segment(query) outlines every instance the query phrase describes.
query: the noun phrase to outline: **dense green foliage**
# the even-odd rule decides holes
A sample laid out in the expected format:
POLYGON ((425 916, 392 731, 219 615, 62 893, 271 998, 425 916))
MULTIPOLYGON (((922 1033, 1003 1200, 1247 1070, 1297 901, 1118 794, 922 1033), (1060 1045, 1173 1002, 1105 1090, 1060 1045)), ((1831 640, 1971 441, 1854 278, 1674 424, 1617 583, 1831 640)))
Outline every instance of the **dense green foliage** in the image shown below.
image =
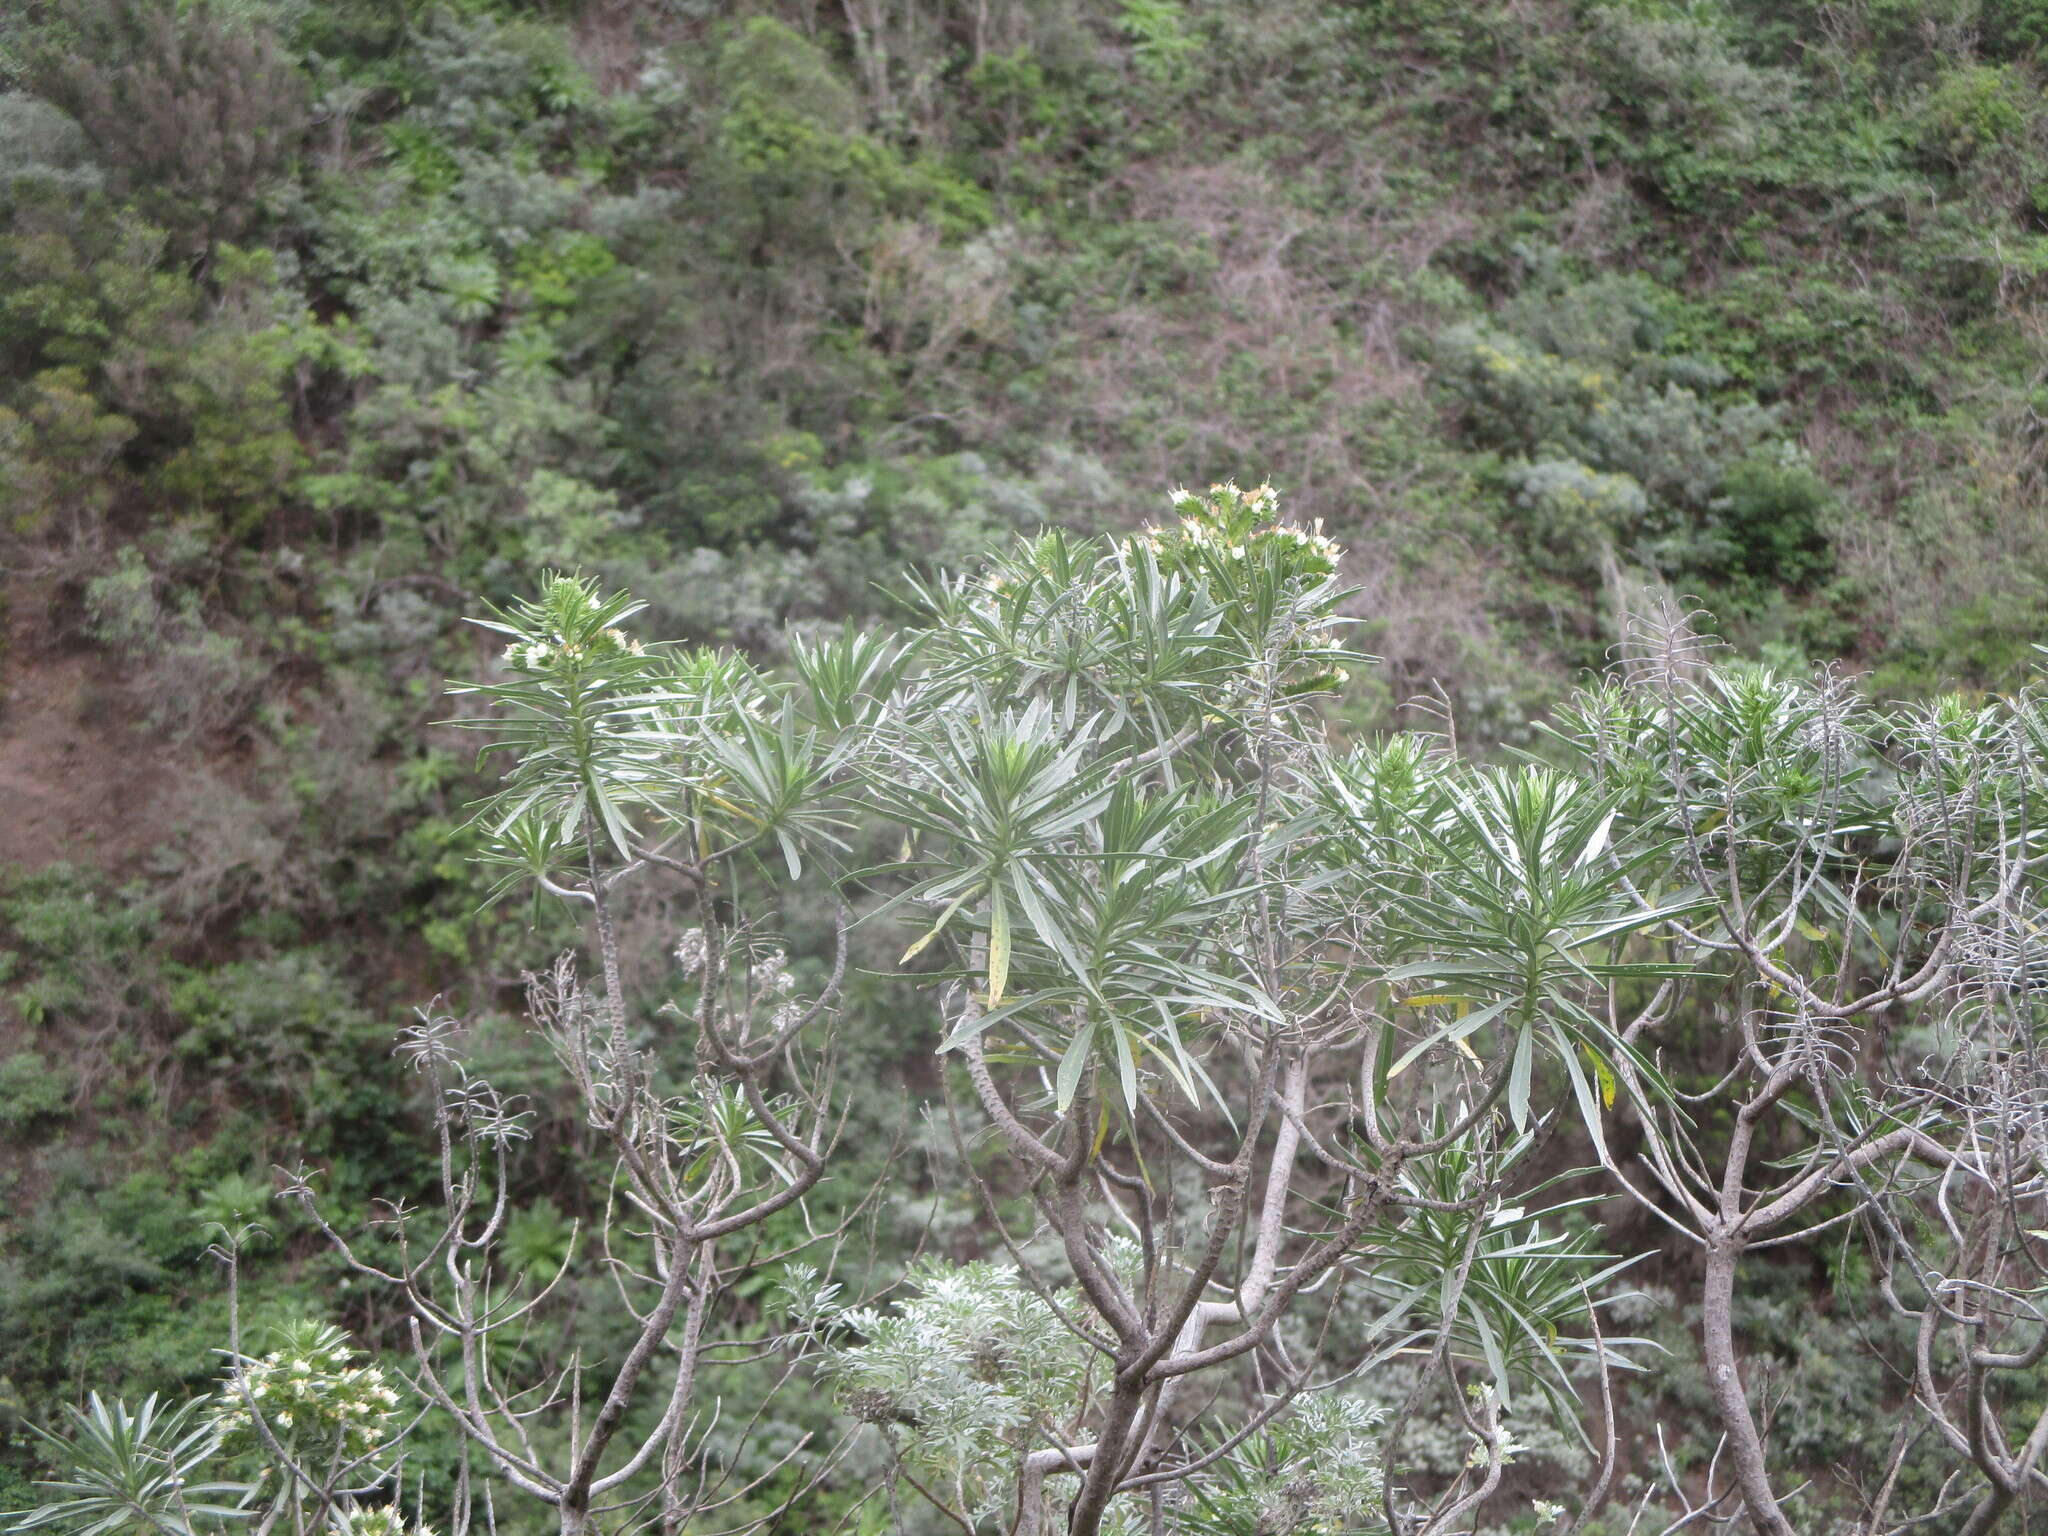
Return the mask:
MULTIPOLYGON (((530 597, 544 568, 585 570, 647 602, 647 631, 801 667, 840 622, 904 617, 1020 532, 1125 530, 1155 516, 1166 484, 1270 478, 1344 548, 1350 641, 1384 661, 1352 670, 1326 711, 1348 736, 1431 718, 1407 701, 1440 685, 1464 748, 1557 750, 1532 724, 1609 652, 1646 589, 1698 595, 1737 652, 1791 669, 1844 658, 1891 697, 2018 688, 2048 607, 2040 354, 2048 262, 2048 12, 2027 0, 1857 0, 1851 4, 1134 0, 706 4, 684 0, 41 0, 0 13, 0 533, 8 578, 0 782, 19 799, 0 896, 0 1510, 51 1463, 26 1427, 104 1394, 210 1393, 229 1324, 213 1237, 247 1222, 245 1328, 332 1319, 382 1353, 405 1339, 273 1188, 272 1165, 318 1164, 343 1208, 433 1185, 421 1081, 389 1050, 396 1026, 435 993, 470 1020, 479 1067, 513 1093, 552 1082, 552 1056, 521 1020, 521 976, 583 933, 485 843, 468 810, 504 762, 476 766, 442 679, 485 675, 495 653, 465 618, 530 597)), ((908 1144, 872 1246, 888 1279, 919 1249, 992 1260, 943 1133, 918 1119, 943 1031, 935 997, 895 974, 916 929, 859 932, 840 1031, 855 1185, 908 1144)), ((1878 1465, 1901 1387, 1866 1345, 1878 1284, 1867 1259, 1822 1237, 1749 1263, 1737 1320, 1772 1376, 1780 1454, 1843 1487, 1878 1465)), ((507 1234, 531 1265, 562 1264, 594 1206, 590 1137, 542 1091, 507 1234)), ((1634 1273, 1638 1331, 1674 1351, 1658 1402, 1678 1413, 1707 1406, 1677 1243, 1634 1273)), ((665 999, 675 913, 654 900, 623 913, 624 990, 647 1015, 665 999)), ((829 968, 831 902, 799 881, 781 923, 805 986, 829 968)), ((1709 1015, 1686 1019, 1674 1079, 1703 1091, 1730 1066, 1709 1015)), ((1457 1466, 1464 1441, 1415 1431, 1417 1465, 1457 1466)), ((1661 1241, 1641 1218, 1606 1209, 1618 1251, 1661 1241)), ((1537 1491, 1583 1451, 1561 1440, 1538 1456, 1537 1491)), ((457 1453, 429 1433, 415 1464, 440 1476, 457 1453)))

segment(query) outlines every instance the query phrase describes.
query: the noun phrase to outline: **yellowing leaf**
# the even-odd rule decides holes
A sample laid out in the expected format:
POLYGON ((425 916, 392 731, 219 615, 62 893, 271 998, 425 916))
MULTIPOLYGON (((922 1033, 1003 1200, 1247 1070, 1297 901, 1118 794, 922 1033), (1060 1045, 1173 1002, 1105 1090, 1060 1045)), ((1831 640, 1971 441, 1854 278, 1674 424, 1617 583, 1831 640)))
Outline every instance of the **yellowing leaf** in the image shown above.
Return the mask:
POLYGON ((1609 1109, 1614 1107, 1617 1095, 1617 1083, 1615 1075, 1605 1060, 1595 1052, 1587 1050, 1586 1055, 1595 1075, 1603 1107, 1609 1109))
POLYGON ((992 886, 990 894, 990 939, 988 961, 988 1007, 993 1008, 1000 1004, 1006 987, 1011 955, 1011 932, 1006 906, 999 886, 992 886))
POLYGON ((899 965, 906 963, 928 946, 944 929, 971 892, 961 892, 942 912, 932 927, 906 950, 899 961, 899 965))

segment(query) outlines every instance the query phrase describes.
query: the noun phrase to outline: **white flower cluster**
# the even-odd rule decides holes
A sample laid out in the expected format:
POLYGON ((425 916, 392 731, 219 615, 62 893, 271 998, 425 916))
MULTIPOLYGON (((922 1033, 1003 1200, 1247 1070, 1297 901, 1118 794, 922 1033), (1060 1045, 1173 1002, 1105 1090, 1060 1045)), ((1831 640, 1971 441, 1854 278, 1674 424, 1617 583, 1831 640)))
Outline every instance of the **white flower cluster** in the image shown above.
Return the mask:
POLYGON ((1318 556, 1334 565, 1341 550, 1336 542, 1322 533, 1320 519, 1311 529, 1305 529, 1294 525, 1282 524, 1261 531, 1258 537, 1282 542, 1318 556))
POLYGON ((335 1536, 436 1536, 435 1528, 423 1522, 408 1525, 401 1511, 391 1505, 335 1511, 334 1522, 335 1536))
POLYGON ((1172 549, 1198 548, 1235 559, 1244 559, 1258 546, 1279 543, 1308 554, 1333 567, 1341 551, 1337 543, 1320 532, 1320 524, 1311 530, 1285 524, 1256 529, 1236 540, 1206 521, 1186 517, 1172 530, 1149 529, 1135 536, 1137 543, 1157 554, 1172 549))
POLYGON ((644 655, 644 644, 615 628, 607 628, 589 645, 575 642, 558 633, 547 639, 517 642, 507 646, 503 654, 504 661, 511 669, 529 672, 545 671, 562 662, 586 659, 602 659, 623 654, 644 655))
POLYGON ((1311 529, 1278 522, 1279 492, 1268 483, 1244 492, 1231 483, 1210 486, 1207 496, 1180 487, 1170 493, 1169 500, 1180 521, 1171 528, 1148 528, 1136 536, 1136 542, 1155 554, 1194 549, 1241 561, 1255 550, 1280 545, 1309 558, 1304 562, 1326 573, 1334 569, 1341 551, 1336 543, 1322 533, 1320 521, 1311 529))
POLYGON ((1277 515, 1279 492, 1269 483, 1263 483, 1250 491, 1241 491, 1233 481, 1210 485, 1206 497, 1185 487, 1177 487, 1169 492, 1169 504, 1175 511, 1186 515, 1217 503, 1240 505, 1262 516, 1270 518, 1277 515))
POLYGON ((750 968, 750 982, 754 991, 765 998, 790 992, 795 984, 794 978, 787 968, 787 955, 778 950, 768 953, 750 968))
POLYGON ((709 958, 709 947, 707 937, 702 929, 694 927, 682 931, 674 951, 675 957, 685 974, 693 976, 704 970, 709 958))
POLYGON ((326 1325, 302 1325, 288 1330, 285 1346, 260 1358, 244 1362, 237 1376, 223 1384, 212 1416, 230 1440, 247 1443, 257 1435, 250 1414, 252 1405, 279 1440, 328 1448, 338 1443, 344 1455, 359 1456, 373 1452, 387 1435, 400 1398, 379 1367, 352 1363, 361 1353, 348 1345, 341 1331, 326 1325))
POLYGON ((794 1024, 801 1010, 794 996, 795 978, 787 968, 787 955, 780 951, 772 951, 750 969, 750 982, 758 1001, 764 1004, 774 1004, 769 1027, 782 1031, 794 1024))

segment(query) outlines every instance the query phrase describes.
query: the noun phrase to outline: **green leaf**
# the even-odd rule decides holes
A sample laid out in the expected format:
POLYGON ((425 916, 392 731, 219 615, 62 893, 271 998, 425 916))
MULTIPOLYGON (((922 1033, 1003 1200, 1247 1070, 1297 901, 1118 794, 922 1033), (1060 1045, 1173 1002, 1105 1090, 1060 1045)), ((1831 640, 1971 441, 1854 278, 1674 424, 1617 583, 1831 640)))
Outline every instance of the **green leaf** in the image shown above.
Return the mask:
POLYGON ((1403 1054, 1386 1072, 1385 1081, 1392 1081, 1417 1059, 1439 1044, 1463 1040, 1493 1021, 1511 1006, 1513 999, 1503 999, 1449 1022, 1403 1054))
MULTIPOLYGON (((1567 1071, 1584 1125, 1604 1164, 1608 1159, 1601 1108, 1581 1068, 1574 1043, 1560 1026, 1551 1025, 1552 1039, 1567 1071)), ((1609 1107, 1613 1101, 1613 1072, 1588 1048, 1587 1055, 1595 1062, 1601 1085, 1601 1097, 1609 1107)))
POLYGON ((1055 1087, 1057 1108, 1063 1114, 1069 1109, 1076 1095, 1092 1049, 1096 1026, 1091 1020, 1078 1031, 1064 1053, 1058 1067, 1055 1087))
MULTIPOLYGON (((1137 1064, 1130 1031, 1120 1027, 1113 1019, 1110 1026, 1118 1060, 1121 1084, 1127 1108, 1135 1114, 1138 1094, 1137 1064)), ((1183 1084, 1184 1088, 1191 1090, 1192 1085, 1183 1084)))
POLYGON ((1529 1119, 1530 1100, 1534 1058, 1534 1027, 1525 1026, 1518 1035, 1510 1071, 1507 1095, 1511 1119, 1517 1131, 1526 1130, 1529 1119))

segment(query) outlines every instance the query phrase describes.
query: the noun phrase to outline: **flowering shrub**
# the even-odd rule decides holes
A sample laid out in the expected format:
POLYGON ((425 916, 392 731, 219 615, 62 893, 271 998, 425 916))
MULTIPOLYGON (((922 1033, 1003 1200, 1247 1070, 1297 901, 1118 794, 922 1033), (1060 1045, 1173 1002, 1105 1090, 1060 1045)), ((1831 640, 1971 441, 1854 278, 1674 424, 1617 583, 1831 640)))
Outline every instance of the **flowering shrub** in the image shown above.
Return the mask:
MULTIPOLYGON (((1181 487, 1170 493, 1170 503, 1180 520, 1173 525, 1143 529, 1125 548, 1150 554, 1163 574, 1179 579, 1217 602, 1219 625, 1250 655, 1268 641, 1268 629, 1288 602, 1307 600, 1335 581, 1341 549, 1316 524, 1306 529, 1280 520, 1278 490, 1266 483, 1244 492, 1233 482, 1223 482, 1200 494, 1181 487)), ((1319 692, 1342 684, 1347 674, 1330 664, 1321 637, 1305 634, 1282 654, 1289 693, 1319 692)))
POLYGON ((508 645, 502 655, 507 666, 517 671, 540 673, 562 663, 603 661, 626 655, 640 655, 643 650, 642 643, 627 636, 616 627, 607 627, 588 635, 573 635, 559 630, 544 640, 531 640, 508 645))
POLYGON ((333 1524, 338 1536, 437 1536, 435 1528, 423 1522, 408 1524, 401 1510, 389 1505, 366 1508, 354 1508, 336 1513, 333 1524))
POLYGON ((1136 541, 1161 558, 1161 564, 1191 576, 1210 576, 1222 562, 1264 561, 1288 576, 1324 578, 1336 573, 1339 547, 1321 532, 1320 523, 1307 530, 1279 521, 1277 490, 1268 483, 1243 492, 1233 482, 1211 485, 1205 495, 1181 487, 1170 494, 1170 503, 1181 520, 1173 527, 1146 529, 1136 541))
POLYGON ((252 1418, 252 1408, 286 1449, 308 1449, 341 1459, 371 1455, 391 1431, 400 1397, 380 1367, 352 1363, 362 1357, 338 1327, 304 1320, 279 1329, 279 1346, 259 1359, 242 1359, 221 1388, 212 1415, 228 1450, 257 1448, 262 1438, 252 1418))

